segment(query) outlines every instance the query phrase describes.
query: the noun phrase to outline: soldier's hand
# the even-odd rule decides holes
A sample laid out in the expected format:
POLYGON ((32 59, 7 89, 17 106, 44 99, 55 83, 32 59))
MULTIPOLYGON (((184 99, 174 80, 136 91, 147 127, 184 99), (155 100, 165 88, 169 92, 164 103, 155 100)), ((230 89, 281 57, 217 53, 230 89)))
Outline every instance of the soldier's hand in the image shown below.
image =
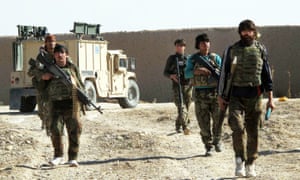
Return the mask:
POLYGON ((42 75, 42 79, 45 80, 49 80, 53 78, 53 75, 49 73, 46 73, 42 75))
POLYGON ((273 93, 274 92, 271 91, 267 92, 267 93, 269 97, 267 103, 266 108, 270 107, 272 111, 275 109, 275 105, 273 101, 273 93))
POLYGON ((275 109, 275 105, 272 99, 271 100, 269 99, 267 103, 266 108, 270 107, 272 111, 275 109))
POLYGON ((210 76, 211 75, 211 71, 204 67, 199 67, 201 68, 196 68, 194 71, 194 75, 199 75, 210 76))
POLYGON ((171 74, 170 77, 171 80, 177 83, 178 83, 178 78, 176 74, 171 74))

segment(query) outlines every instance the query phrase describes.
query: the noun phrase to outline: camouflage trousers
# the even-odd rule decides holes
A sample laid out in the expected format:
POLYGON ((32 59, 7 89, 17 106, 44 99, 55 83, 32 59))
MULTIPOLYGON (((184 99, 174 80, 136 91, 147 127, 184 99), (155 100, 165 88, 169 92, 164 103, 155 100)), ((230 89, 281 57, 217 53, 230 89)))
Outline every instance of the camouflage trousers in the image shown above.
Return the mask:
POLYGON ((42 121, 42 126, 41 124, 42 129, 46 129, 48 136, 49 134, 49 125, 51 124, 50 119, 50 108, 49 110, 50 105, 47 97, 45 97, 45 95, 38 94, 37 97, 38 111, 38 115, 42 121))
POLYGON ((222 131, 223 119, 220 119, 220 111, 217 100, 217 95, 216 91, 212 90, 205 90, 195 89, 195 111, 199 127, 200 127, 200 133, 202 140, 202 141, 205 145, 206 148, 211 148, 212 145, 215 145, 219 143, 221 138, 222 131), (211 122, 212 119, 212 124, 211 122))
POLYGON ((254 160, 258 158, 258 136, 259 122, 261 121, 262 107, 262 97, 261 96, 252 98, 235 97, 231 97, 229 104, 229 124, 232 131, 233 147, 236 157, 240 157, 247 162, 245 164, 252 164, 254 160))
POLYGON ((175 122, 175 126, 176 130, 180 130, 181 126, 183 130, 187 127, 190 121, 189 116, 189 108, 192 101, 192 89, 193 87, 189 85, 184 86, 184 85, 181 86, 182 98, 183 99, 182 106, 182 110, 180 107, 180 102, 179 98, 180 94, 179 93, 179 89, 177 85, 173 85, 173 91, 174 97, 173 97, 175 105, 176 105, 178 114, 175 122))
POLYGON ((62 138, 64 129, 64 125, 66 125, 66 130, 67 128, 69 146, 68 151, 68 156, 69 160, 76 160, 78 155, 79 149, 79 145, 80 141, 79 140, 82 130, 82 126, 79 116, 80 118, 80 114, 79 110, 75 118, 74 117, 73 115, 72 100, 69 101, 56 101, 51 103, 53 103, 53 107, 51 109, 51 117, 52 121, 51 126, 51 138, 54 149, 54 157, 62 157, 64 151, 63 147, 63 142, 62 138))

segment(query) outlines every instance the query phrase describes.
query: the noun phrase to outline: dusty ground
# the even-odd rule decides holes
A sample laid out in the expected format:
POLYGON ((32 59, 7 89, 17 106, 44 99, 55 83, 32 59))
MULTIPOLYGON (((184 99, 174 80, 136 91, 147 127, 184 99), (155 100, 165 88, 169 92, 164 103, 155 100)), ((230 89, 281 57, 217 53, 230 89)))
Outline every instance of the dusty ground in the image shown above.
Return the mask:
MULTIPOLYGON (((100 115, 95 111, 89 112, 83 119, 84 126, 81 141, 79 160, 80 165, 77 169, 62 165, 53 169, 46 164, 52 157, 53 152, 49 138, 40 128, 41 123, 36 113, 25 114, 9 111, 7 106, 0 106, 0 179, 110 179, 199 179, 234 179, 234 166, 233 151, 231 145, 231 132, 225 119, 223 139, 225 150, 220 153, 216 153, 211 157, 204 157, 204 148, 201 142, 193 108, 190 115, 192 119, 191 125, 192 135, 175 134, 174 129, 175 107, 172 103, 150 104, 146 103, 140 104, 134 109, 122 109, 116 104, 103 103, 104 114, 100 115)), ((264 128, 260 130, 260 156, 257 162, 258 179, 263 180, 268 179, 281 180, 300 179, 300 142, 299 138, 300 126, 300 100, 292 99, 285 102, 276 101, 277 109, 272 114, 270 120, 265 122, 264 128)))

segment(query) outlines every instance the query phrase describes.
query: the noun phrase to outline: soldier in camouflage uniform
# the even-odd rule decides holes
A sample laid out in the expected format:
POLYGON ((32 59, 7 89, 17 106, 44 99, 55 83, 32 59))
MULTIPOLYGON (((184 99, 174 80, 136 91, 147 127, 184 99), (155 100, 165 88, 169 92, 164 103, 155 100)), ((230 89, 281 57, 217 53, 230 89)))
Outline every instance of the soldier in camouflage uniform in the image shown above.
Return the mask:
POLYGON ((187 58, 184 54, 186 44, 184 40, 182 39, 178 39, 174 41, 175 49, 175 54, 169 56, 166 63, 164 71, 164 76, 172 80, 172 86, 174 98, 174 101, 177 108, 178 114, 177 118, 175 122, 175 129, 177 133, 181 133, 181 127, 184 132, 185 135, 187 135, 191 132, 188 128, 189 121, 188 113, 191 102, 192 92, 192 87, 190 84, 189 80, 185 79, 184 74, 184 69, 186 65, 186 62, 187 58), (178 84, 179 80, 177 74, 177 59, 178 61, 180 76, 180 80, 183 103, 182 108, 181 110, 180 106, 180 101, 179 86, 178 84), (179 112, 183 110, 183 113, 179 112))
POLYGON ((32 77, 32 83, 35 88, 36 88, 37 92, 37 93, 38 115, 42 121, 42 129, 46 129, 47 135, 50 135, 49 126, 51 122, 50 121, 49 114, 48 95, 46 89, 47 91, 47 82, 43 80, 42 79, 41 77, 44 72, 44 68, 40 62, 39 63, 39 58, 44 58, 49 61, 53 61, 54 60, 53 53, 56 43, 56 37, 53 35, 47 35, 45 38, 45 44, 44 46, 40 48, 35 64, 31 65, 31 66, 28 72, 28 75, 32 77))
POLYGON ((258 156, 258 130, 262 112, 262 93, 266 91, 268 98, 267 107, 274 108, 272 90, 272 81, 270 69, 268 62, 266 49, 263 44, 257 41, 256 38, 257 31, 254 23, 250 20, 244 20, 239 25, 238 31, 241 39, 226 50, 224 54, 224 62, 222 67, 221 76, 218 89, 218 97, 220 108, 224 110, 226 103, 229 108, 229 125, 232 130, 233 148, 235 153, 236 163, 236 167, 235 172, 236 176, 246 176, 251 177, 256 176, 255 167, 254 163, 258 156), (230 89, 230 99, 228 96, 228 89, 230 89))
POLYGON ((67 48, 61 45, 57 44, 54 50, 54 54, 55 62, 58 66, 70 76, 73 83, 73 85, 68 86, 63 83, 60 79, 54 78, 52 74, 48 73, 43 74, 42 77, 43 80, 48 81, 48 86, 47 88, 49 101, 51 108, 51 129, 50 127, 51 134, 51 138, 54 149, 54 159, 49 163, 52 165, 57 165, 63 163, 63 151, 64 153, 62 138, 64 126, 65 123, 67 129, 68 135, 69 145, 68 154, 69 162, 70 166, 76 167, 78 166, 77 159, 79 148, 79 138, 81 134, 82 130, 82 125, 80 119, 80 113, 81 105, 77 97, 76 87, 84 89, 84 85, 81 80, 80 74, 77 67, 67 59, 68 52, 67 48))
POLYGON ((194 87, 195 109, 197 119, 200 130, 200 134, 206 150, 206 156, 212 155, 212 150, 214 145, 217 152, 221 152, 221 144, 220 144, 222 129, 223 119, 218 118, 220 113, 217 100, 217 93, 216 89, 218 80, 211 76, 212 72, 204 66, 202 61, 206 61, 207 63, 211 64, 214 69, 220 69, 222 59, 219 55, 210 52, 210 42, 209 38, 207 34, 204 33, 197 36, 195 40, 195 48, 199 50, 199 51, 188 58, 185 73, 186 78, 192 79, 194 87), (211 119, 212 121, 212 128, 211 125, 211 119))

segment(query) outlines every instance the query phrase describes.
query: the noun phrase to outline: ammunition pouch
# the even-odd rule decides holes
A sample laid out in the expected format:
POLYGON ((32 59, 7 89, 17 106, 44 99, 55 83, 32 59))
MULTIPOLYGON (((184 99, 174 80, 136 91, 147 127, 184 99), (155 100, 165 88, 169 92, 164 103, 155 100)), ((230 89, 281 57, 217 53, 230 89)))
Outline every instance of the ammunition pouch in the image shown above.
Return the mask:
POLYGON ((194 75, 193 80, 192 78, 192 82, 193 86, 198 87, 196 86, 200 87, 199 86, 211 87, 213 88, 217 86, 217 81, 212 77, 205 76, 199 75, 194 75))
POLYGON ((68 99, 72 99, 72 87, 71 85, 69 86, 66 85, 58 79, 53 79, 49 85, 48 90, 49 99, 52 101, 59 101, 68 99))

